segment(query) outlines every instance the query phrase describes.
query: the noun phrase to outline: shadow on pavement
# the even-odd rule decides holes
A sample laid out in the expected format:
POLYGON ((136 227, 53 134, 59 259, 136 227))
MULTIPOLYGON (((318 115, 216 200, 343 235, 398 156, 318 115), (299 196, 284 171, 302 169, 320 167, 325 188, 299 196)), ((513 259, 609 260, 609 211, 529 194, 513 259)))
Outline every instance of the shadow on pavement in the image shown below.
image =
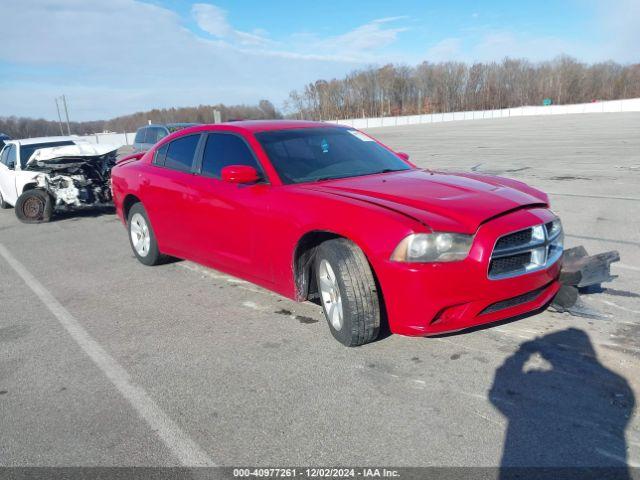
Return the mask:
POLYGON ((626 380, 600 363, 588 335, 580 329, 570 328, 522 343, 517 352, 508 358, 497 370, 489 396, 491 402, 508 420, 501 464, 500 478, 530 478, 530 467, 536 467, 537 478, 631 478, 627 465, 626 428, 634 408, 635 398, 626 380), (569 467, 559 476, 558 467, 569 467), (546 476, 540 467, 551 468, 546 476))
POLYGON ((79 220, 83 218, 94 218, 104 216, 115 216, 115 208, 111 207, 95 207, 97 208, 61 211, 55 211, 51 219, 51 222, 55 222, 67 220, 79 220))

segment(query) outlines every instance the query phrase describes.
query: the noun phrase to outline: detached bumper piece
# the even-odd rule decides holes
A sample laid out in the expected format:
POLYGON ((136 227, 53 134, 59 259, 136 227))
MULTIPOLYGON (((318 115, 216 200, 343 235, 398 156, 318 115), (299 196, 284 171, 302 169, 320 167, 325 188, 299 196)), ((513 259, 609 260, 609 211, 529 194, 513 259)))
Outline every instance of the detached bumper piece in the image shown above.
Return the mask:
POLYGON ((557 311, 570 313, 576 315, 591 317, 598 317, 598 314, 582 304, 579 298, 581 289, 594 286, 598 286, 602 283, 611 281, 618 277, 610 273, 611 263, 620 261, 619 251, 610 251, 590 256, 583 245, 565 250, 563 257, 563 265, 560 275, 561 288, 550 306, 557 311))

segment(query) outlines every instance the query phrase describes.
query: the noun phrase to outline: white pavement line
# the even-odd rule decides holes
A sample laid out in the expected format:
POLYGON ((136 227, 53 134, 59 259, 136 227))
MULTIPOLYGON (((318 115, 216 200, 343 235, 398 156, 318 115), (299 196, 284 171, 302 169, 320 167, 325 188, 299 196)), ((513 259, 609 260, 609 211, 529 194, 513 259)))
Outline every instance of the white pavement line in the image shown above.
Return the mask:
POLYGON ((122 395, 157 434, 169 450, 175 455, 182 465, 190 467, 201 466, 216 466, 206 453, 160 408, 143 388, 132 382, 127 371, 95 341, 75 318, 9 251, 5 246, 0 243, 0 254, 57 319, 63 327, 95 364, 107 377, 122 395))
POLYGON ((607 305, 612 306, 621 310, 635 314, 640 314, 640 311, 632 309, 627 308, 610 301, 602 299, 598 299, 598 301, 607 305))
POLYGON ((558 196, 579 197, 585 198, 604 199, 608 199, 628 201, 640 201, 640 198, 634 197, 613 196, 601 195, 577 194, 566 193, 554 192, 546 192, 547 194, 552 195, 558 196))
POLYGON ((629 270, 636 271, 640 272, 640 268, 635 266, 625 264, 617 262, 616 262, 612 264, 612 266, 620 268, 629 270))

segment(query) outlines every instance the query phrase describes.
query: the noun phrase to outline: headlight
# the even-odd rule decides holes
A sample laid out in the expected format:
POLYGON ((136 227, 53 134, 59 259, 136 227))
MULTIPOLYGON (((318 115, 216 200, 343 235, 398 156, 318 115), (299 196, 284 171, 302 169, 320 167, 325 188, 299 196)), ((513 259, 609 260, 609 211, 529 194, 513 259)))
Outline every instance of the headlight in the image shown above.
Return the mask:
POLYGON ((391 260, 402 262, 447 262, 463 260, 468 254, 473 241, 473 236, 454 233, 435 232, 427 234, 412 234, 403 239, 398 245, 391 256, 391 260))
POLYGON ((562 226, 561 222, 559 218, 557 218, 547 224, 547 228, 548 232, 547 233, 549 238, 552 239, 557 235, 562 232, 562 226))
POLYGON ((549 251, 549 256, 554 257, 557 255, 561 254, 564 248, 564 234, 562 226, 560 219, 557 218, 551 222, 547 224, 547 234, 550 240, 549 251))

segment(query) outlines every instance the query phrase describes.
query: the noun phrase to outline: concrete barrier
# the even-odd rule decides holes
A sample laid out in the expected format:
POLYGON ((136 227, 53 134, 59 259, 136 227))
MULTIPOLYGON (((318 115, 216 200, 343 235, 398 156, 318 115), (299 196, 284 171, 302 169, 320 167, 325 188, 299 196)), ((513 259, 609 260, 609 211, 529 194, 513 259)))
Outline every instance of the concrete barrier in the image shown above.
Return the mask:
POLYGON ((360 129, 418 124, 447 122, 452 121, 476 120, 525 116, 574 114, 595 113, 640 112, 640 98, 628 99, 566 105, 534 106, 525 106, 503 109, 471 111, 436 113, 419 115, 365 118, 358 118, 328 121, 330 123, 345 125, 360 129))
POLYGON ((91 143, 96 144, 111 144, 124 146, 125 145, 130 145, 134 142, 135 132, 131 133, 126 132, 124 133, 98 133, 98 134, 79 136, 83 139, 91 143))

